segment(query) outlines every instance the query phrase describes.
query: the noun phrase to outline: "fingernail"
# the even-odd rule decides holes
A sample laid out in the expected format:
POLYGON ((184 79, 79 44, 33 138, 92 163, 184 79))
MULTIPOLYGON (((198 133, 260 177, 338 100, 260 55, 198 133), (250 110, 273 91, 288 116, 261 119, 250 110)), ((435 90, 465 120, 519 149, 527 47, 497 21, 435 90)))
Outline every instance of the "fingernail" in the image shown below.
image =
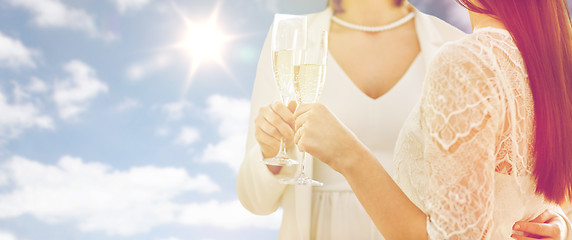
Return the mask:
POLYGON ((519 224, 515 224, 513 227, 514 230, 519 230, 520 229, 520 225, 519 224))

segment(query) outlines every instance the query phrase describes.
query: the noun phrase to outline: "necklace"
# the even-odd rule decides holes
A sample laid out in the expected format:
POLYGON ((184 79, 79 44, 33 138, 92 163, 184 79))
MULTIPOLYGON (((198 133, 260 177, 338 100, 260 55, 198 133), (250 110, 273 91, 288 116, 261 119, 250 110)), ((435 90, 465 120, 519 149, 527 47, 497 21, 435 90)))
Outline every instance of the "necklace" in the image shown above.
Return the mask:
POLYGON ((332 16, 332 20, 338 24, 339 24, 345 27, 355 30, 369 32, 379 32, 386 31, 392 29, 393 29, 402 25, 414 18, 415 14, 413 11, 402 18, 396 21, 386 25, 378 26, 366 26, 353 24, 340 19, 335 16, 332 16))

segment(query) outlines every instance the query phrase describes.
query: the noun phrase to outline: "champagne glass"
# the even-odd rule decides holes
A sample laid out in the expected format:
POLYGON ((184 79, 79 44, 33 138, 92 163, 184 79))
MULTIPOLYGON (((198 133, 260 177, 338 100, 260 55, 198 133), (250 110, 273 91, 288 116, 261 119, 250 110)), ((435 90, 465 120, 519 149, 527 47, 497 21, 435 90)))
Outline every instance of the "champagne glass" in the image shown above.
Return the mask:
MULTIPOLYGON (((286 105, 295 98, 294 87, 294 65, 300 65, 302 54, 306 46, 306 32, 307 20, 306 16, 291 15, 285 14, 276 14, 273 22, 271 47, 274 78, 276 82, 282 102, 286 105)), ((272 165, 287 166, 300 164, 299 162, 290 158, 286 151, 285 140, 281 138, 279 152, 275 157, 263 160, 265 164, 272 165)))
MULTIPOLYGON (((309 45, 304 53, 302 65, 295 66, 295 75, 294 88, 298 105, 303 104, 316 103, 320 96, 325 82, 328 48, 328 32, 326 31, 315 33, 310 33, 310 37, 315 35, 315 38, 308 38, 311 40, 316 40, 315 42, 309 41, 309 45)), ((279 182, 286 184, 290 184, 316 186, 323 186, 323 183, 314 180, 306 176, 305 172, 304 163, 309 154, 303 152, 304 157, 301 163, 300 162, 301 168, 299 175, 292 179, 282 180, 279 182)))

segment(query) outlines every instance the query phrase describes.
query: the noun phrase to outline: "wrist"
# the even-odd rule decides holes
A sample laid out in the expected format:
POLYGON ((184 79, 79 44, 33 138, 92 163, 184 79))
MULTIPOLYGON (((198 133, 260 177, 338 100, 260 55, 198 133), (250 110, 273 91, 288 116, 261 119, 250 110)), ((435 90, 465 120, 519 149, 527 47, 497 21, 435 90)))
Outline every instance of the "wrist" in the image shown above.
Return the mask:
POLYGON ((363 162, 376 157, 370 152, 359 140, 355 139, 351 143, 346 145, 346 150, 344 155, 343 153, 339 162, 342 163, 340 167, 339 172, 344 176, 356 173, 357 171, 358 175, 360 171, 359 169, 364 166, 363 162))

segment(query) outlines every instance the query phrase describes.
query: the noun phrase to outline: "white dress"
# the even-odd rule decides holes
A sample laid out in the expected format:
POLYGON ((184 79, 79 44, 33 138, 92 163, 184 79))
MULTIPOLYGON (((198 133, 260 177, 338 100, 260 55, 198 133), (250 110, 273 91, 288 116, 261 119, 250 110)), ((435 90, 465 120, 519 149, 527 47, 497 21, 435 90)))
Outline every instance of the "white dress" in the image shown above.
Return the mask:
POLYGON ((397 142, 395 164, 397 173, 396 180, 408 197, 428 216, 427 229, 430 239, 509 239, 515 221, 532 219, 548 208, 561 212, 559 207, 546 202, 542 197, 535 195, 535 188, 532 176, 533 159, 531 155, 534 113, 533 101, 523 60, 509 33, 503 29, 483 28, 462 39, 445 45, 431 62, 428 68, 421 101, 406 121, 397 142))
MULTIPOLYGON (((328 60, 328 74, 340 76, 326 81, 322 97, 320 102, 326 106, 372 151, 383 166, 390 172, 393 167, 393 152, 398 134, 409 113, 420 99, 425 71, 425 64, 421 52, 412 63, 407 71, 392 89, 377 99, 373 99, 363 93, 343 71, 331 56, 328 60)), ((363 240, 383 238, 363 208, 343 176, 320 161, 315 160, 313 168, 313 179, 323 182, 325 186, 312 188, 311 239, 358 239, 363 240)))

